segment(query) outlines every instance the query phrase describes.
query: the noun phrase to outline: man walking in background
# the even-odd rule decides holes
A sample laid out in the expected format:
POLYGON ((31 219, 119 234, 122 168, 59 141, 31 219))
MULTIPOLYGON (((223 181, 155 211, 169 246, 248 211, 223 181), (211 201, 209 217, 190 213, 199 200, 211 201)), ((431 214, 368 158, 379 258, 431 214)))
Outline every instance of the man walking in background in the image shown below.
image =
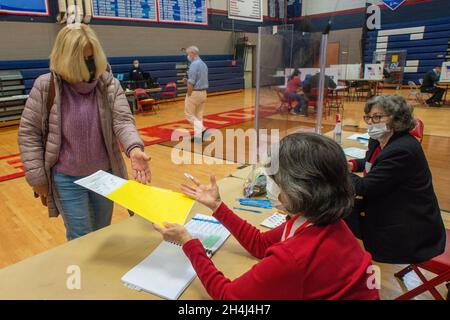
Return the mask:
POLYGON ((188 77, 184 79, 187 86, 187 92, 185 100, 185 111, 186 119, 194 126, 194 135, 195 141, 203 141, 206 129, 203 124, 203 115, 207 96, 208 82, 208 69, 206 65, 199 56, 199 50, 196 46, 191 46, 186 49, 187 59, 191 62, 187 74, 188 77))

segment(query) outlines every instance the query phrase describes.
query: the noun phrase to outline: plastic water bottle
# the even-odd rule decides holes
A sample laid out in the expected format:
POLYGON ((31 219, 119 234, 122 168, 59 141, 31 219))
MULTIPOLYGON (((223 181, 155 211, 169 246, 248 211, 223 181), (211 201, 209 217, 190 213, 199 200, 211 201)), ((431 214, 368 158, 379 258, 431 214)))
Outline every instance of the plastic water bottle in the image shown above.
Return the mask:
POLYGON ((338 144, 341 144, 342 136, 342 127, 341 116, 338 114, 336 114, 336 122, 334 130, 334 135, 333 133, 334 139, 338 144))

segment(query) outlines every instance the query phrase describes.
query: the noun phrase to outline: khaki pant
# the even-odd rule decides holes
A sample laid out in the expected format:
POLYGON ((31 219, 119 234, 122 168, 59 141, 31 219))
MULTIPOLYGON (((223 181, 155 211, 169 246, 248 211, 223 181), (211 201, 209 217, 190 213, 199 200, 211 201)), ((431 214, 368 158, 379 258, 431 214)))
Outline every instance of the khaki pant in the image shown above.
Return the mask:
POLYGON ((200 135, 205 128, 203 125, 203 116, 207 95, 206 89, 205 91, 193 91, 190 97, 186 95, 185 102, 185 114, 186 118, 193 126, 195 135, 200 135))

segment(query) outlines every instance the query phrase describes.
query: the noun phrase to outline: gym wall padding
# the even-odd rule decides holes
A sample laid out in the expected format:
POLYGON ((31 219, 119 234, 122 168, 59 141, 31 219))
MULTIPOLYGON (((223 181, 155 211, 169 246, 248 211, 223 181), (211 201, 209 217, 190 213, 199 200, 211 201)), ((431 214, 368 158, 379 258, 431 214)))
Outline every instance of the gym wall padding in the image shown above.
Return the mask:
POLYGON ((419 20, 412 22, 390 24, 382 25, 382 30, 369 31, 365 40, 365 62, 370 64, 373 60, 373 52, 383 50, 406 50, 407 54, 406 61, 412 65, 405 70, 404 85, 409 81, 413 81, 417 83, 419 79, 423 77, 426 72, 445 61, 449 53, 450 29, 450 17, 433 19, 419 20))
MULTIPOLYGON (((232 65, 232 55, 204 55, 202 58, 208 66, 210 87, 209 92, 215 92, 244 89, 243 69, 240 63, 235 66, 232 65)), ((141 67, 145 72, 150 72, 152 77, 156 77, 162 86, 172 81, 177 81, 177 73, 176 64, 182 62, 186 62, 186 57, 181 55, 175 56, 141 56, 137 57, 141 63, 141 67)), ((48 65, 48 60, 13 60, 9 61, 0 61, 0 70, 19 70, 24 80, 25 90, 28 95, 34 83, 35 79, 41 75, 49 72, 48 65)), ((124 73, 126 80, 132 64, 132 60, 136 58, 135 56, 127 56, 125 57, 112 57, 108 59, 114 74, 124 73)))

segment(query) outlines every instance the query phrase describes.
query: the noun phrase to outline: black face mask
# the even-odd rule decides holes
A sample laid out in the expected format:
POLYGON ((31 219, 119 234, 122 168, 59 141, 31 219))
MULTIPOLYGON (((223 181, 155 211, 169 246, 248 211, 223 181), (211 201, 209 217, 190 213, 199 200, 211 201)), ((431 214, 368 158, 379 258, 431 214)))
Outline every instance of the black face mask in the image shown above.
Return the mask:
POLYGON ((95 78, 96 72, 96 68, 95 61, 93 57, 89 57, 88 59, 85 59, 85 62, 89 72, 90 76, 89 82, 92 82, 95 78))

